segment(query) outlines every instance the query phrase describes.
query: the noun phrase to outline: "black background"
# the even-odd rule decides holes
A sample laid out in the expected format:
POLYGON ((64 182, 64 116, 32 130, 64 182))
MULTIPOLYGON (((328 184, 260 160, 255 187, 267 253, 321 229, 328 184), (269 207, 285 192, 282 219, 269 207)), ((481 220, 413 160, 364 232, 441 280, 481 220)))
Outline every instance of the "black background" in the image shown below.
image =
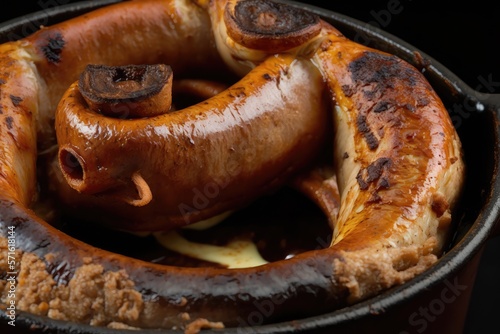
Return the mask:
MULTIPOLYGON (((461 3, 454 1, 444 1, 392 0, 363 2, 344 0, 338 0, 333 2, 319 1, 302 1, 319 7, 326 8, 375 25, 411 44, 447 67, 474 89, 486 93, 500 93, 500 60, 498 48, 500 44, 500 4, 483 0, 461 3)), ((464 334, 495 332, 498 322, 497 318, 500 314, 498 303, 500 299, 500 236, 490 240, 485 249, 476 281, 464 334)), ((26 1, 18 0, 9 3, 10 10, 4 4, 0 17, 1 22, 60 4, 76 2, 69 0, 38 0, 26 1)))

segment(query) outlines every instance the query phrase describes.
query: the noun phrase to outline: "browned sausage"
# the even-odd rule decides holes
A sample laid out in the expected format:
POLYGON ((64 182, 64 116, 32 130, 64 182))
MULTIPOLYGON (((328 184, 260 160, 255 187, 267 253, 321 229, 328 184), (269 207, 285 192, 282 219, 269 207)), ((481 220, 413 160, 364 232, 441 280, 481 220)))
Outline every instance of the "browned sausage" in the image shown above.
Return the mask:
POLYGON ((61 197, 72 207, 76 206, 78 215, 84 215, 90 220, 125 230, 144 231, 167 230, 206 219, 246 206, 260 196, 271 193, 284 184, 291 176, 310 164, 318 154, 330 125, 324 97, 324 87, 321 75, 309 60, 297 60, 293 55, 269 58, 230 88, 208 100, 184 109, 154 117, 131 119, 112 118, 91 110, 86 104, 76 83, 71 86, 59 104, 55 123, 59 148, 59 160, 65 180, 55 179, 61 181, 61 197), (132 206, 127 198, 133 196, 136 186, 131 179, 139 173, 152 195, 147 201, 132 206), (116 200, 117 196, 125 197, 124 201, 116 200), (73 189, 67 189, 66 180, 73 189))
MULTIPOLYGON (((225 326, 252 325, 251 317, 258 310, 266 309, 266 322, 292 317, 313 315, 368 298, 392 286, 403 283, 429 268, 438 258, 450 229, 451 216, 463 182, 464 169, 459 139, 439 98, 420 72, 397 57, 353 43, 323 21, 319 29, 305 30, 306 40, 290 36, 283 38, 292 42, 282 52, 298 55, 302 67, 310 60, 320 72, 329 91, 334 123, 334 168, 340 196, 339 214, 324 204, 325 213, 335 225, 332 245, 326 249, 306 252, 292 258, 252 268, 234 270, 168 267, 140 261, 94 248, 63 234, 28 210, 30 185, 5 166, 0 185, 6 194, 2 198, 0 212, 3 231, 14 225, 22 255, 18 287, 20 309, 56 318, 99 325, 110 325, 117 322, 138 327, 162 327, 183 326, 192 319, 206 319, 212 322, 223 322, 225 326)), ((238 65, 249 65, 245 55, 256 56, 249 62, 260 62, 269 53, 254 34, 247 40, 237 12, 249 7, 264 8, 264 24, 291 8, 256 0, 248 0, 225 5, 226 1, 212 1, 209 10, 219 50, 229 52, 231 67, 247 72, 238 65)), ((37 101, 37 80, 29 80, 33 88, 21 96, 23 100, 1 97, 5 117, 11 116, 29 101, 37 101)), ((2 142, 2 153, 14 160, 23 153, 33 163, 34 135, 27 136, 30 150, 24 151, 16 144, 17 132, 10 131, 15 140, 2 142)), ((15 64, 11 72, 19 74, 16 80, 25 80, 26 63, 19 51, 2 54, 5 64, 15 64)), ((11 130, 33 122, 25 114, 21 120, 8 121, 11 130)), ((6 80, 6 85, 16 93, 15 81, 6 80)), ((310 196, 325 196, 323 192, 309 191, 310 196)), ((269 32, 257 31, 269 41, 269 32)), ((330 186, 331 192, 335 197, 336 187, 330 186)), ((318 203, 327 203, 323 198, 318 198, 318 203)), ((4 249, 8 242, 1 238, 4 249)), ((206 323, 215 327, 219 323, 206 323)), ((35 171, 30 166, 27 173, 35 171)))

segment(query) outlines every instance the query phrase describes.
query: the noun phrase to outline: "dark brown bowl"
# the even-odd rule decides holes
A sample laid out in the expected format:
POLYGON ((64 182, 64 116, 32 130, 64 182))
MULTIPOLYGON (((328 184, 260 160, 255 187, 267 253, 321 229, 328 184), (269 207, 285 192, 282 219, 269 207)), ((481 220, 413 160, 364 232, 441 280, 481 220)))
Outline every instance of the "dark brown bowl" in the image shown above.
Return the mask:
MULTIPOLYGON (((436 60, 413 46, 388 33, 358 20, 321 8, 296 2, 286 1, 291 4, 316 13, 336 27, 348 37, 369 46, 392 53, 408 61, 423 71, 428 80, 443 100, 462 140, 468 170, 464 201, 454 240, 446 254, 431 268, 414 279, 366 301, 333 312, 312 317, 268 325, 232 328, 216 332, 231 333, 421 333, 461 333, 463 328, 481 254, 488 240, 495 236, 500 207, 499 153, 499 140, 498 113, 500 109, 500 95, 481 93, 473 89, 436 60)), ((69 4, 27 15, 0 25, 0 43, 22 37, 36 30, 40 24, 49 25, 117 1, 100 0, 69 4)), ((70 323, 18 312, 15 327, 8 326, 6 316, 0 312, 0 333, 40 333, 89 334, 126 333, 130 332, 70 323)), ((140 333, 159 333, 155 330, 144 330, 140 333)), ((256 308, 256 312, 265 317, 265 312, 256 308)), ((162 333, 176 332, 163 330, 162 333)))

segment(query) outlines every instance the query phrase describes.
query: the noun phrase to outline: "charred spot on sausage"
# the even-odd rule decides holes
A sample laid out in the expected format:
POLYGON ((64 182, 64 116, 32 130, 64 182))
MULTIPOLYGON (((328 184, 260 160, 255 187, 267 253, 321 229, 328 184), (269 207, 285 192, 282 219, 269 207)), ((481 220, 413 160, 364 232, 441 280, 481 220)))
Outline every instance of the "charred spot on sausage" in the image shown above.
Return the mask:
POLYGON ((7 129, 11 130, 13 128, 13 124, 14 120, 13 117, 9 116, 5 118, 6 126, 7 124, 7 129))
POLYGON ((378 182, 377 185, 377 189, 388 189, 390 186, 389 180, 385 177, 381 177, 378 182))
POLYGON ((10 98, 13 104, 13 105, 17 107, 22 102, 22 98, 14 95, 10 95, 10 98))
POLYGON ((361 190, 367 190, 369 186, 369 184, 364 180, 362 175, 362 171, 360 171, 357 176, 356 178, 359 186, 361 190))
POLYGON ((355 91, 352 86, 346 85, 342 85, 341 88, 343 92, 346 97, 352 97, 355 91))
POLYGON ((282 4, 257 0, 249 0, 236 3, 234 15, 241 29, 257 34, 287 35, 295 31, 299 31, 312 25, 317 25, 319 21, 319 17, 311 13, 295 9, 294 7, 282 4))
POLYGON ((363 135, 366 142, 370 150, 374 150, 378 148, 379 144, 379 141, 373 133, 367 123, 367 119, 365 115, 359 115, 357 118, 356 124, 359 132, 363 135))
POLYGON ((46 59, 51 63, 55 64, 61 62, 61 53, 66 43, 61 33, 57 32, 52 36, 47 37, 47 43, 41 47, 41 49, 46 59))
POLYGON ((238 43, 253 49, 278 52, 285 51, 302 44, 319 34, 321 27, 320 21, 317 15, 301 10, 289 5, 259 0, 238 1, 234 7, 226 6, 224 13, 224 18, 227 28, 228 35, 238 43))
POLYGON ((360 170, 357 175, 356 179, 361 190, 367 190, 371 184, 376 182, 376 190, 385 189, 389 189, 390 185, 388 178, 383 176, 384 172, 386 168, 390 167, 392 160, 388 158, 380 158, 365 168, 360 170))
POLYGON ((417 81, 414 73, 411 69, 404 65, 400 58, 395 56, 366 51, 363 55, 349 64, 349 70, 355 86, 359 87, 363 87, 375 84, 373 88, 374 92, 382 92, 388 89, 394 88, 396 82, 405 83, 409 88, 415 86, 417 81))
POLYGON ((399 58, 393 55, 374 53, 376 52, 366 51, 348 65, 349 72, 352 80, 352 84, 342 86, 342 89, 346 96, 352 96, 357 92, 365 98, 361 102, 356 105, 359 115, 356 120, 357 129, 363 136, 370 150, 376 150, 379 146, 379 140, 374 131, 370 127, 368 122, 370 113, 378 114, 389 111, 395 108, 404 108, 411 112, 415 112, 418 107, 425 106, 431 102, 428 98, 416 96, 413 103, 404 103, 398 99, 391 98, 393 89, 406 89, 411 95, 419 80, 414 70, 399 58))
POLYGON ((74 276, 74 272, 75 268, 71 267, 68 262, 55 262, 45 261, 47 271, 53 278, 58 284, 66 285, 70 282, 72 277, 74 276))
POLYGON ((407 110, 413 113, 416 111, 416 107, 414 105, 410 104, 406 104, 405 106, 406 110, 407 110))
POLYGON ((423 107, 427 106, 430 102, 430 100, 426 97, 419 97, 417 100, 417 106, 419 107, 423 107))
POLYGON ((373 192, 371 197, 370 198, 367 202, 368 203, 379 203, 382 199, 380 195, 379 195, 377 191, 373 192))
POLYGON ((113 66, 89 64, 81 74, 77 84, 79 90, 90 109, 110 117, 128 118, 151 117, 160 115, 169 112, 171 108, 172 95, 173 72, 170 66, 164 64, 113 66))
POLYGON ((376 113, 380 113, 386 111, 390 108, 391 104, 387 101, 381 101, 376 104, 373 110, 376 113))
POLYGON ((368 166, 366 170, 367 170, 368 175, 367 182, 372 182, 379 179, 382 175, 385 166, 390 164, 391 160, 388 158, 379 158, 373 163, 368 166))

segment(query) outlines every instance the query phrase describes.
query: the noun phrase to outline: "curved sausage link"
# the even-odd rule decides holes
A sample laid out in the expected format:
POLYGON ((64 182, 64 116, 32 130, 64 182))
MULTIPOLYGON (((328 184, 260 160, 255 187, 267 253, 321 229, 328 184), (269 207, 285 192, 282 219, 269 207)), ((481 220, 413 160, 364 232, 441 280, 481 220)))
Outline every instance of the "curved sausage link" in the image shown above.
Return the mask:
POLYGON ((337 177, 342 200, 335 236, 335 243, 340 248, 347 250, 371 246, 370 239, 377 244, 405 246, 413 243, 422 244, 429 236, 434 235, 438 238, 437 250, 443 247, 443 233, 449 229, 451 211, 460 195, 464 174, 461 145, 457 134, 441 101, 423 75, 410 65, 395 56, 361 46, 331 33, 325 28, 328 33, 324 38, 314 59, 323 74, 335 98, 334 122, 336 131, 334 141, 337 177), (361 240, 360 235, 372 235, 373 238, 361 240))
POLYGON ((203 220, 249 204, 258 197, 276 190, 294 174, 308 165, 318 155, 330 126, 324 96, 324 85, 319 72, 309 60, 298 60, 290 55, 267 59, 230 88, 208 100, 184 109, 150 118, 128 119, 112 118, 93 111, 86 106, 76 83, 71 86, 59 104, 55 123, 59 147, 59 159, 65 179, 76 190, 68 189, 63 179, 60 185, 61 197, 72 206, 78 206, 78 214, 92 211, 90 220, 126 230, 147 231, 166 230, 203 220), (127 201, 114 200, 120 194, 134 193, 136 186, 130 179, 139 172, 152 192, 152 201, 140 207, 131 206, 127 201), (200 202, 199 193, 204 194, 205 202, 200 202))
POLYGON ((88 63, 116 65, 154 63, 167 63, 180 74, 189 70, 199 71, 209 67, 215 69, 224 67, 214 46, 209 17, 206 12, 192 2, 179 0, 172 1, 146 0, 114 4, 94 11, 91 15, 83 15, 49 27, 43 27, 35 33, 19 41, 4 43, 1 47, 2 77, 0 83, 1 90, 2 144, 2 154, 5 158, 0 176, 5 187, 5 195, 20 201, 25 205, 30 205, 36 196, 35 164, 37 148, 42 151, 54 144, 54 113, 59 100, 70 84, 76 80, 88 63), (17 194, 9 194, 14 188, 17 194), (119 24, 120 33, 116 33, 119 24), (190 46, 186 49, 186 40, 190 46))
POLYGON ((343 260, 334 262, 334 278, 349 289, 348 302, 354 302, 375 294, 380 289, 404 282, 425 269, 441 255, 452 232, 451 219, 463 186, 465 171, 460 140, 441 100, 421 73, 412 66, 395 56, 357 44, 337 35, 336 30, 325 24, 320 46, 313 60, 321 70, 334 99, 334 146, 335 167, 341 201, 331 248, 341 254, 343 260))
MULTIPOLYGON (((40 106, 40 114, 43 119, 48 118, 52 124, 56 107, 64 93, 73 82, 77 80, 88 64, 110 65, 115 66, 138 64, 168 64, 179 78, 187 73, 214 72, 225 68, 215 47, 214 38, 210 28, 210 19, 207 12, 189 0, 144 0, 119 3, 95 10, 90 14, 83 15, 48 27, 43 27, 35 33, 23 39, 19 45, 25 51, 29 53, 38 74, 39 85, 43 88, 40 106)), ((50 137, 41 140, 54 140, 50 137)))
POLYGON ((33 67, 30 54, 19 47, 19 43, 7 43, 0 46, 0 96, 0 155, 1 159, 0 170, 0 196, 13 201, 22 205, 30 205, 36 198, 36 165, 37 141, 36 130, 37 126, 41 121, 39 111, 40 86, 36 71, 33 67))
MULTIPOLYGON (((330 91, 335 129, 334 145, 335 169, 340 197, 339 217, 329 217, 335 225, 332 245, 326 249, 306 252, 289 259, 257 267, 237 270, 182 268, 157 265, 102 251, 68 237, 33 214, 26 206, 28 190, 11 170, 1 185, 6 191, 0 202, 2 229, 6 230, 8 224, 15 227, 22 256, 18 291, 20 308, 55 318, 101 325, 117 322, 137 327, 159 327, 184 326, 189 319, 204 318, 210 321, 222 321, 227 326, 246 325, 258 307, 267 306, 270 311, 266 321, 270 322, 298 314, 306 316, 320 313, 370 297, 389 287, 405 282, 428 268, 437 260, 450 228, 451 217, 463 180, 464 169, 459 140, 442 103, 425 79, 415 68, 395 57, 351 42, 325 23, 321 23, 321 31, 307 42, 292 48, 314 56, 312 62, 318 67, 330 91)), ((2 145, 4 152, 18 158, 20 151, 13 142, 2 145)), ((2 94, 2 105, 11 118, 15 111, 2 94)), ((32 85, 33 94, 28 94, 23 101, 36 101, 37 86, 32 85)), ((8 241, 1 239, 4 249, 8 241)), ((17 120, 14 126, 24 125, 17 120)))

